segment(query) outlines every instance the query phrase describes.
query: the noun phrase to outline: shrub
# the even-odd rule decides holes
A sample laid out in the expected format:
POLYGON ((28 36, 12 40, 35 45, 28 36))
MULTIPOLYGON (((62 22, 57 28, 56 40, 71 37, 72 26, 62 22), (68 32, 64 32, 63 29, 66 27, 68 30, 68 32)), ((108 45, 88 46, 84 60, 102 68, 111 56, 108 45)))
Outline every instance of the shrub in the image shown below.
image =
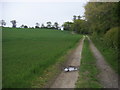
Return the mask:
POLYGON ((117 49, 118 47, 118 41, 119 43, 118 38, 118 34, 120 27, 114 27, 116 28, 112 28, 108 31, 106 33, 104 36, 104 41, 108 47, 111 47, 117 49))

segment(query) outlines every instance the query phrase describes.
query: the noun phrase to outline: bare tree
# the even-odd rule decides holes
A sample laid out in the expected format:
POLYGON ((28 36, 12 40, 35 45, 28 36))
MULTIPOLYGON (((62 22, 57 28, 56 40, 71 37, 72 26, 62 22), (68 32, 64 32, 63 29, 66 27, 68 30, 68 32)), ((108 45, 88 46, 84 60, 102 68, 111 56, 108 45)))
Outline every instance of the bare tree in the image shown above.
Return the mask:
POLYGON ((0 20, 0 23, 2 27, 6 25, 6 24, 5 20, 0 20))
POLYGON ((17 24, 16 20, 11 20, 13 21, 9 21, 12 23, 12 27, 16 28, 16 22, 17 24))

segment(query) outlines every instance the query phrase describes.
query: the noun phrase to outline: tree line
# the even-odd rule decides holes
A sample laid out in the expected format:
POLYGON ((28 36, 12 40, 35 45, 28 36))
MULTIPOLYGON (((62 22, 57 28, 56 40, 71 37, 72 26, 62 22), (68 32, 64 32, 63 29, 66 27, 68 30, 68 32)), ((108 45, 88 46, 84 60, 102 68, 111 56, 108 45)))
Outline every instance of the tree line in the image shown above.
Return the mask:
MULTIPOLYGON (((45 23, 48 24, 46 26, 43 24, 42 23, 40 27, 40 23, 36 22, 38 23, 35 23, 35 27, 28 27, 27 25, 23 25, 23 24, 19 27, 22 28, 43 28, 54 29, 58 29, 56 30, 60 29, 60 27, 58 23, 59 22, 54 22, 53 26, 52 23, 53 22, 48 21, 50 22, 45 23)), ((15 20, 11 20, 13 21, 10 21, 12 25, 13 28, 16 28, 17 26, 17 21, 15 20)), ((1 27, 4 27, 6 24, 5 20, 0 20, 1 27)))
MULTIPOLYGON (((91 34, 89 35, 104 37, 105 40, 106 38, 106 41, 110 43, 112 46, 117 47, 117 42, 114 41, 116 40, 111 40, 110 35, 112 35, 112 38, 116 39, 118 35, 116 34, 118 31, 119 27, 120 28, 119 24, 120 24, 119 16, 120 14, 119 10, 120 11, 119 7, 120 5, 118 2, 89 2, 83 7, 85 8, 85 12, 83 17, 79 15, 79 16, 74 15, 73 17, 73 21, 71 22, 67 21, 69 22, 64 22, 64 24, 62 26, 64 30, 69 31, 70 31, 81 34, 91 34)), ((52 26, 52 23, 50 22, 46 22, 47 26, 46 26, 43 24, 41 24, 41 27, 39 23, 36 23, 35 28, 44 28, 55 29, 59 29, 59 25, 56 21, 52 26)), ((17 24, 16 20, 11 20, 13 21, 9 21, 12 23, 12 27, 16 27, 16 22, 17 24)), ((3 20, 0 21, 1 26, 5 26, 6 24, 7 23, 3 20)), ((28 28, 28 26, 26 25, 21 25, 21 28, 28 28)), ((35 27, 30 27, 33 28, 35 27)))
POLYGON ((97 37, 101 39, 99 39, 104 45, 105 43, 105 46, 113 48, 117 50, 119 45, 118 45, 120 41, 118 38, 119 34, 118 36, 120 28, 120 21, 119 17, 120 13, 119 10, 120 12, 120 7, 119 9, 120 3, 118 2, 98 2, 100 3, 96 2, 92 3, 93 2, 88 2, 85 7, 85 17, 87 21, 87 24, 89 28, 88 27, 89 32, 91 32, 95 39, 97 37))
POLYGON ((62 25, 64 29, 64 30, 71 31, 76 32, 74 33, 85 34, 89 34, 88 30, 87 27, 88 29, 87 25, 87 21, 84 19, 82 18, 85 18, 79 15, 79 16, 74 15, 73 18, 73 22, 66 22, 62 25))
POLYGON ((74 14, 73 18, 73 22, 66 22, 63 24, 64 30, 71 31, 73 31, 77 33, 83 34, 87 34, 92 35, 92 36, 100 41, 107 46, 112 48, 116 48, 117 49, 119 45, 118 46, 118 42, 120 42, 120 40, 118 38, 119 35, 118 35, 120 28, 120 21, 119 17, 120 13, 119 11, 120 11, 119 5, 120 7, 120 3, 116 2, 89 2, 84 6, 85 10, 84 17, 79 16, 75 16, 74 14))
POLYGON ((90 32, 92 32, 98 34, 104 34, 109 30, 114 27, 118 27, 120 22, 119 17, 119 3, 115 2, 117 3, 113 2, 105 2, 107 3, 103 2, 98 2, 100 3, 96 2, 93 2, 95 3, 88 2, 86 6, 85 7, 85 17, 87 21, 88 25, 89 23, 89 28, 90 32))

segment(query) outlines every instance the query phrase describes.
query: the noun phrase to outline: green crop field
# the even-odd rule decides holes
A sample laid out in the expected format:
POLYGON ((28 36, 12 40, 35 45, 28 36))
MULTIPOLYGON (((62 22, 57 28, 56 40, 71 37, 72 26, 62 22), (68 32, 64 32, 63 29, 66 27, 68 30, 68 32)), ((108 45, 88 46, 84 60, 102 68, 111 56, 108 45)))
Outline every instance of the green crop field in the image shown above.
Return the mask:
POLYGON ((2 37, 3 41, 2 42, 3 48, 2 52, 3 56, 2 60, 3 68, 3 88, 12 88, 12 87, 16 88, 20 88, 31 87, 31 81, 43 74, 44 70, 58 62, 59 58, 65 54, 66 54, 67 51, 72 48, 75 47, 76 43, 80 40, 81 36, 76 34, 72 34, 69 32, 57 30, 38 29, 29 29, 11 28, 3 28, 3 32, 2 37))

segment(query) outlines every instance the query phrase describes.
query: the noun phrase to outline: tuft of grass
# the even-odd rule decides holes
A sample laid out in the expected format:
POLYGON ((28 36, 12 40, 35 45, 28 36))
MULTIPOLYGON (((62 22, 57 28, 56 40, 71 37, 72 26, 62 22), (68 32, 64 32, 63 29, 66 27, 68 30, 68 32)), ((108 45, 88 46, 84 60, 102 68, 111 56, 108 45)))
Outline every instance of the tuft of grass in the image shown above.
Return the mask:
MULTIPOLYGON (((3 65, 2 78, 3 88, 27 88, 31 87, 34 81, 36 81, 37 78, 41 77, 44 79, 39 82, 41 83, 39 84, 46 83, 48 79, 45 79, 46 77, 50 77, 45 75, 48 73, 52 73, 50 72, 49 72, 54 65, 61 60, 58 59, 60 58, 69 50, 74 47, 81 37, 80 35, 74 35, 68 32, 57 30, 39 29, 30 29, 12 28, 3 28, 2 33, 2 46, 3 44, 2 51, 2 67, 3 65), (50 70, 47 69, 50 68, 50 70)), ((42 86, 44 85, 39 85, 42 86)))
POLYGON ((102 87, 97 77, 97 76, 99 73, 99 71, 96 66, 96 61, 89 47, 89 43, 87 39, 85 39, 83 47, 82 58, 81 59, 81 63, 80 67, 79 76, 78 80, 76 84, 76 88, 101 88, 102 87))

